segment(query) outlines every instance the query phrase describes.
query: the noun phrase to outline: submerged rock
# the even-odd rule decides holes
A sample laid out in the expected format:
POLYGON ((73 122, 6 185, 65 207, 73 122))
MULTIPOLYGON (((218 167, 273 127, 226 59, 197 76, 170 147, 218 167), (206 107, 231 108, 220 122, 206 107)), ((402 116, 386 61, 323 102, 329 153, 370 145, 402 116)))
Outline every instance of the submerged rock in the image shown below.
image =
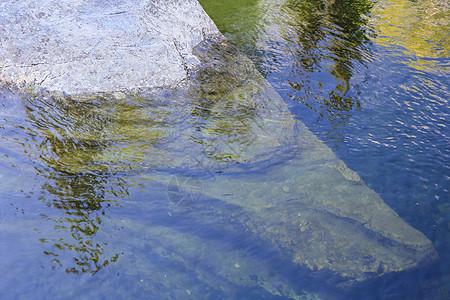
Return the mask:
MULTIPOLYGON (((407 224, 372 190, 365 185, 357 174, 351 170, 322 142, 300 122, 293 119, 281 97, 275 92, 268 82, 256 72, 242 72, 242 69, 252 69, 252 63, 225 42, 214 42, 201 60, 211 65, 201 71, 209 74, 206 78, 213 78, 215 73, 232 77, 232 83, 224 94, 214 92, 202 96, 211 102, 215 113, 206 127, 204 139, 209 142, 211 128, 223 128, 215 132, 215 137, 225 133, 227 142, 221 146, 215 147, 215 158, 232 149, 234 165, 228 164, 222 175, 209 178, 197 177, 204 195, 241 208, 246 212, 232 217, 259 239, 259 243, 267 247, 275 247, 277 251, 291 257, 293 263, 300 267, 309 269, 316 276, 343 287, 391 273, 405 271, 432 264, 437 258, 437 254, 427 237, 407 224), (226 114, 229 122, 233 125, 234 115, 228 112, 238 105, 253 109, 252 113, 256 117, 245 127, 258 134, 251 142, 241 138, 247 135, 242 134, 239 139, 231 139, 224 125, 216 126, 221 115, 226 114), (243 168, 246 172, 234 172, 228 176, 228 171, 242 168, 243 162, 254 161, 268 154, 271 164, 261 172, 261 161, 243 168), (288 158, 278 155, 284 151, 275 152, 278 144, 281 149, 288 148, 294 157, 288 158), (242 83, 237 82, 243 77, 242 83), (250 74, 248 78, 243 74, 250 74)), ((169 179, 162 175, 152 175, 152 180, 170 184, 169 179)), ((220 88, 227 85, 222 80, 220 88)))

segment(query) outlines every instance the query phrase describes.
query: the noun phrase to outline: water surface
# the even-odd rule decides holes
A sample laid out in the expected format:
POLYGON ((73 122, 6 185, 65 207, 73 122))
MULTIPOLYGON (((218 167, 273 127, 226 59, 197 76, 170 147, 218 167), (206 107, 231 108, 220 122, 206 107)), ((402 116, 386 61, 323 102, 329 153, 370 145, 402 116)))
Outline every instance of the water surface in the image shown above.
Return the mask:
MULTIPOLYGON (((266 226, 255 226, 264 237, 264 228, 275 228, 280 220, 293 217, 285 210, 270 211, 255 201, 266 196, 282 199, 287 210, 297 203, 289 194, 306 200, 312 195, 296 193, 294 183, 305 184, 304 179, 330 175, 330 171, 313 165, 307 178, 303 162, 287 164, 296 155, 291 134, 282 135, 293 128, 280 126, 274 111, 284 111, 281 104, 242 102, 242 95, 258 95, 247 82, 250 71, 236 64, 244 78, 229 77, 211 72, 199 76, 200 86, 192 90, 102 94, 86 99, 53 96, 45 91, 30 95, 4 85, 0 92, 0 267, 4 275, 0 281, 1 299, 32 298, 207 299, 447 299, 450 291, 449 241, 450 237, 448 102, 449 45, 448 4, 443 1, 279 1, 202 1, 202 4, 228 39, 247 55, 281 95, 293 115, 304 123, 318 136, 410 225, 424 233, 433 242, 442 262, 438 267, 391 275, 342 288, 334 277, 311 277, 308 270, 297 268, 249 232, 245 225, 258 220, 241 208, 247 205, 259 209, 266 226), (246 182, 258 189, 221 191, 230 182, 246 182), (222 91, 236 86, 235 97, 219 101, 222 91), (279 131, 264 132, 268 118, 279 131), (249 193, 247 202, 238 204, 238 193, 249 193), (269 145, 258 142, 266 138, 275 142, 269 145), (211 196, 209 185, 221 193, 211 196)), ((316 197, 339 187, 351 189, 357 185, 332 173, 333 188, 317 187, 316 197)), ((359 180, 359 176, 348 171, 347 178, 359 180)))
MULTIPOLYGON (((441 299, 448 298, 450 269, 448 252, 450 236, 449 209, 449 166, 450 158, 449 129, 449 74, 450 68, 449 21, 449 4, 445 1, 361 1, 223 1, 219 2, 203 0, 202 4, 225 35, 249 55, 288 104, 292 112, 323 140, 385 200, 406 221, 426 234, 434 242, 443 263, 431 274, 418 274, 419 280, 429 286, 432 291, 416 290, 412 296, 418 299, 436 298, 441 299), (438 284, 433 283, 432 277, 438 278, 438 284)), ((372 289, 373 297, 402 299, 401 289, 412 289, 406 280, 391 282, 392 286, 378 286, 372 289)))

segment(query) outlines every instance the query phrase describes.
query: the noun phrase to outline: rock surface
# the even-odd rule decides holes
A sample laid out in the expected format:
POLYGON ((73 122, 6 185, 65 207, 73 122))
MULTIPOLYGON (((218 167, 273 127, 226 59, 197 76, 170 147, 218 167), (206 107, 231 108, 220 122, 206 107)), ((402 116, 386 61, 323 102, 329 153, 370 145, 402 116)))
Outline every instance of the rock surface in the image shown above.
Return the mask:
POLYGON ((112 91, 144 87, 150 88, 174 85, 187 77, 188 71, 198 65, 199 61, 192 53, 192 48, 203 40, 204 35, 218 32, 217 28, 196 0, 175 0, 171 1, 149 0, 145 1, 133 0, 109 1, 69 0, 53 1, 47 0, 41 1, 29 0, 15 1, 9 0, 0 2, 0 80, 18 83, 37 88, 42 88, 69 93, 112 91))

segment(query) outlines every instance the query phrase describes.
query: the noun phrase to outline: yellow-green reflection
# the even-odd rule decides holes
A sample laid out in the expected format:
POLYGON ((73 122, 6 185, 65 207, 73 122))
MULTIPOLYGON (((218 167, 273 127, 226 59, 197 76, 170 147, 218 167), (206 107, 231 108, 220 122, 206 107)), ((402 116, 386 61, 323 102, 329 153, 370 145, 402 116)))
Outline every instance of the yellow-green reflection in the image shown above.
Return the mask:
POLYGON ((421 58, 433 58, 448 57, 450 54, 450 41, 449 37, 450 29, 450 5, 448 1, 432 0, 427 0, 411 1, 407 0, 393 1, 384 0, 378 1, 373 10, 374 21, 372 22, 378 33, 376 40, 380 45, 388 46, 397 45, 403 47, 406 51, 415 55, 421 58))
POLYGON ((280 9, 279 13, 276 17, 276 22, 280 24, 279 31, 285 46, 284 50, 292 61, 290 71, 295 75, 288 79, 290 87, 296 92, 292 96, 295 100, 303 103, 309 107, 316 110, 321 117, 326 117, 331 120, 344 118, 345 114, 339 113, 361 108, 359 99, 348 94, 350 87, 350 81, 354 73, 354 67, 358 64, 364 64, 368 55, 365 46, 369 41, 365 26, 367 22, 365 16, 371 11, 371 2, 366 0, 354 1, 293 1, 288 1, 280 9), (314 77, 325 71, 334 77, 333 83, 328 83, 329 87, 321 86, 325 83, 315 82, 314 77), (315 106, 312 102, 317 102, 315 106))

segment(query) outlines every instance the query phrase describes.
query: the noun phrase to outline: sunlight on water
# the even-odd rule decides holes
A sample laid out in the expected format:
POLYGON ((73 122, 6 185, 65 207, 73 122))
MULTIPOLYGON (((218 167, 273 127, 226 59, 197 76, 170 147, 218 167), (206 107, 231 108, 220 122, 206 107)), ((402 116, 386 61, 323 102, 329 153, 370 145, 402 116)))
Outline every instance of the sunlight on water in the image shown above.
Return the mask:
MULTIPOLYGON (((426 1, 378 1, 372 12, 374 16, 373 21, 373 25, 378 33, 376 40, 378 44, 389 47, 396 45, 402 47, 406 54, 413 54, 423 61, 425 69, 427 66, 426 61, 429 61, 428 66, 436 59, 443 58, 448 58, 450 51, 450 43, 448 37, 448 31, 450 28, 450 22, 448 18, 448 13, 450 6, 447 1, 431 0, 426 1)), ((435 65, 439 68, 439 63, 435 65)), ((427 69, 431 71, 432 67, 427 69)))
MULTIPOLYGON (((202 4, 227 37, 249 56, 286 101, 292 112, 332 148, 350 167, 358 172, 369 186, 375 189, 390 206, 411 224, 426 233, 438 248, 444 262, 448 256, 450 227, 448 210, 450 149, 449 124, 449 31, 449 7, 447 1, 424 0, 420 1, 262 1, 237 3, 231 0, 221 2, 202 0, 202 4)), ((449 265, 444 263, 435 275, 440 283, 425 292, 417 291, 408 296, 418 299, 429 298, 443 299, 448 298, 449 265)), ((386 291, 375 286, 372 297, 382 296, 386 291)), ((405 297, 390 291, 388 296, 401 299, 405 297)), ((423 273, 422 282, 433 282, 423 273)), ((392 286, 408 284, 393 281, 392 286)))

